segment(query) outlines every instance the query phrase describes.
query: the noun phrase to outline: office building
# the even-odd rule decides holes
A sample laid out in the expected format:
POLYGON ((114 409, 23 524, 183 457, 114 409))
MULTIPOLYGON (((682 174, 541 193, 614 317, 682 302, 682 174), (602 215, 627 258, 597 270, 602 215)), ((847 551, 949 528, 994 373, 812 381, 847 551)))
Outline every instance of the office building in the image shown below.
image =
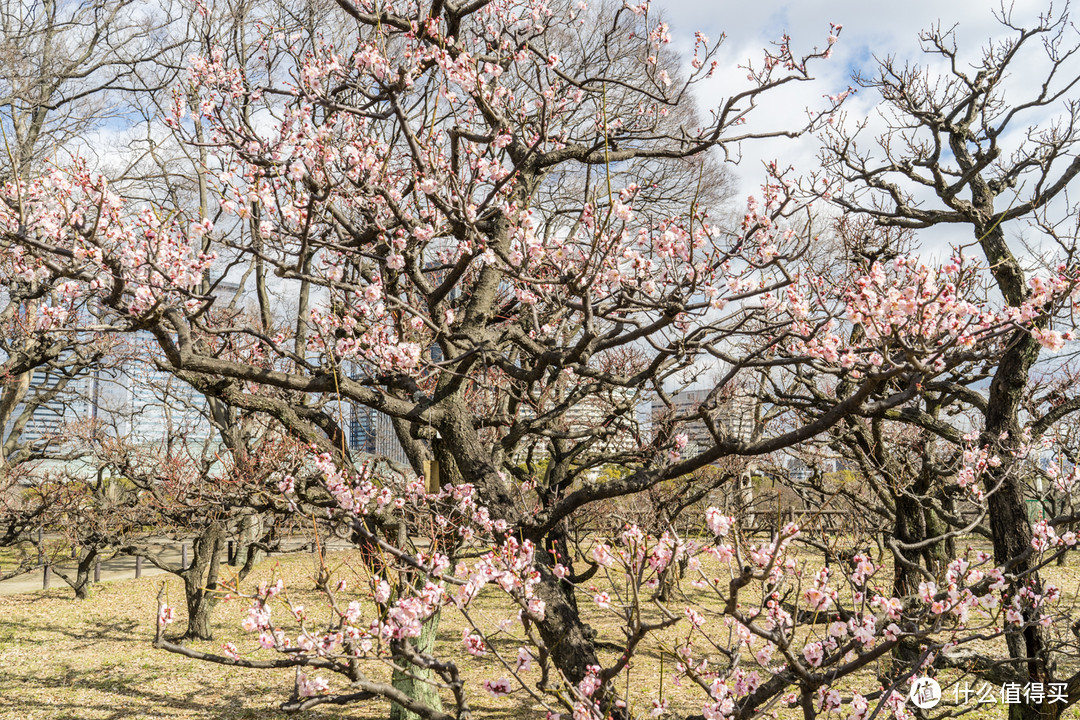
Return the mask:
MULTIPOLYGON (((712 390, 686 390, 671 395, 668 399, 671 405, 656 399, 652 404, 652 419, 654 429, 661 423, 674 421, 678 424, 674 432, 687 434, 688 442, 685 452, 690 454, 704 450, 713 445, 713 438, 704 420, 697 417, 701 406, 707 399, 712 390)), ((709 413, 715 427, 732 439, 749 440, 753 432, 754 414, 754 404, 751 398, 737 395, 725 398, 719 402, 717 408, 709 413)))

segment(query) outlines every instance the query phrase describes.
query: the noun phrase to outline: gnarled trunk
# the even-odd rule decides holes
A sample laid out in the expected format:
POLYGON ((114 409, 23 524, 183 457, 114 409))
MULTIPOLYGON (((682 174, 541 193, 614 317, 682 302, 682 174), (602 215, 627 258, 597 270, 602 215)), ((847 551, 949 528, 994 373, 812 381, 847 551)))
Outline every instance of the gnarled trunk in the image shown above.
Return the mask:
POLYGON ((188 614, 188 623, 183 639, 211 640, 213 636, 210 623, 212 611, 217 602, 218 573, 224 545, 224 534, 221 528, 212 526, 203 531, 193 542, 192 562, 189 567, 178 573, 184 582, 185 596, 188 614))
POLYGON ((71 587, 77 599, 84 600, 90 597, 93 567, 100 555, 99 549, 88 545, 85 552, 79 556, 74 575, 54 567, 52 571, 71 587))
MULTIPOLYGON (((1019 411, 1031 368, 1039 356, 1040 345, 1025 329, 1014 334, 999 364, 990 386, 982 442, 998 454, 1002 461, 1001 466, 988 468, 984 478, 995 560, 1000 566, 1011 562, 1010 573, 1024 577, 1027 584, 1041 594, 1041 580, 1037 571, 1033 571, 1035 559, 1031 553, 1032 530, 1027 512, 1017 460, 1012 455, 1022 441, 1019 411)), ((1051 680, 1048 638, 1035 617, 1027 617, 1024 629, 1006 627, 1005 637, 1010 657, 1022 678, 1031 683, 1045 683, 1051 680)), ((1014 259, 1001 249, 1004 242, 999 229, 988 229, 982 243, 989 260, 1001 263, 999 283, 1009 303, 1017 306, 1020 291, 1011 284, 1023 278, 1014 259)), ((1057 705, 1048 703, 1022 703, 1010 705, 1009 713, 1012 720, 1054 720, 1058 717, 1057 705)))

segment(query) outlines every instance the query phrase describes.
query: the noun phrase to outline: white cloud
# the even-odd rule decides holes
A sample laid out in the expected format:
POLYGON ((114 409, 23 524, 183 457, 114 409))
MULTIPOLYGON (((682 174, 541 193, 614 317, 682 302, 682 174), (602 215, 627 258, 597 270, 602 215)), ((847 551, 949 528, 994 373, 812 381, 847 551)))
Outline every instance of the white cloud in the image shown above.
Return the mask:
MULTIPOLYGON (((727 95, 747 87, 746 71, 737 67, 752 58, 758 66, 764 49, 787 32, 796 56, 825 45, 831 22, 844 25, 839 42, 833 47, 833 57, 812 67, 815 81, 786 87, 761 103, 748 124, 756 130, 790 128, 805 121, 807 108, 821 110, 827 105, 824 96, 841 92, 853 83, 853 73, 875 74, 876 58, 890 57, 925 65, 934 59, 920 52, 918 32, 939 23, 944 30, 954 26, 962 57, 971 64, 980 60, 982 48, 990 41, 1013 33, 995 19, 992 5, 974 0, 960 0, 946 4, 929 0, 906 0, 902 2, 872 2, 849 0, 750 3, 688 2, 657 0, 653 5, 661 9, 680 47, 689 47, 694 31, 701 31, 714 38, 727 34, 719 56, 720 68, 715 79, 698 87, 699 104, 704 108, 716 107, 727 95)), ((761 163, 775 159, 804 173, 817 168, 817 143, 812 137, 795 142, 784 140, 744 143, 738 175, 742 194, 754 193, 764 177, 761 163)), ((1040 47, 1032 47, 1012 69, 1010 97, 1032 92, 1043 76, 1046 59, 1040 47)), ((871 90, 863 90, 845 104, 848 121, 871 120, 871 128, 884 126, 877 114, 880 98, 871 90)), ((1019 0, 1011 5, 1011 17, 1015 25, 1032 26, 1049 5, 1038 0, 1019 0)), ((1026 117, 1002 143, 1007 150, 1021 143, 1026 124, 1045 123, 1062 109, 1058 106, 1026 117)), ((940 235, 924 238, 924 245, 943 250, 952 238, 940 235)), ((1079 72, 1075 62, 1065 75, 1074 78, 1079 72)), ((1018 234, 1025 230, 1019 226, 1011 231, 1018 234)))

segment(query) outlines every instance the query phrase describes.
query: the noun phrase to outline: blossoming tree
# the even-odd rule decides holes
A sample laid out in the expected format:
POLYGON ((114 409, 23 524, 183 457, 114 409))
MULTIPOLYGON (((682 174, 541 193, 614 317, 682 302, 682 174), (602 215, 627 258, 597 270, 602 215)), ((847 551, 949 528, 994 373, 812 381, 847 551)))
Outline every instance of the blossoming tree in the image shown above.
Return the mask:
MULTIPOLYGON (((944 62, 944 72, 891 60, 882 61, 879 74, 861 79, 863 86, 882 97, 882 114, 890 130, 869 144, 857 145, 858 128, 838 123, 827 135, 823 155, 826 194, 848 213, 857 213, 885 227, 917 229, 946 225, 964 227, 992 275, 992 285, 1005 309, 1028 327, 1014 332, 994 364, 930 388, 926 404, 899 418, 950 445, 966 469, 956 476, 957 484, 977 493, 987 510, 996 563, 1007 564, 1039 593, 1038 552, 1046 547, 1046 527, 1033 531, 1024 498, 1036 493, 1026 489, 1024 467, 1054 424, 1076 412, 1076 398, 1051 398, 1041 393, 1035 377, 1043 351, 1058 352, 1074 337, 1074 303, 1044 305, 1031 301, 1075 287, 1076 210, 1067 193, 1080 169, 1075 90, 1078 82, 1073 59, 1080 45, 1066 15, 1051 9, 1028 27, 1015 22, 1010 10, 998 16, 1006 36, 984 48, 969 71, 954 33, 935 28, 921 34, 925 53, 944 62), (1041 63, 1042 82, 1030 89, 1012 86, 1008 77, 1023 62, 1041 63), (1020 223, 1029 226, 1028 260, 1009 236, 1020 223), (973 420, 950 423, 939 414, 950 411, 973 420), (974 380, 981 373, 989 382, 989 392, 980 392, 974 380), (1028 417, 1025 406, 1039 413, 1028 417)), ((1043 625, 1027 615, 1007 635, 1012 670, 1026 683, 1047 683, 1057 680, 1053 647, 1060 645, 1043 625)), ((1014 717, 1057 717, 1066 704, 1023 702, 1009 708, 1014 717)), ((1080 689, 1076 675, 1068 675, 1070 693, 1080 689)))
MULTIPOLYGON (((207 653, 157 639, 160 647, 209 661, 253 668, 294 667, 298 673, 288 709, 380 699, 430 719, 471 716, 472 694, 450 652, 433 645, 433 625, 444 611, 465 618, 464 652, 492 657, 500 670, 483 684, 492 696, 521 691, 539 708, 583 718, 628 717, 638 711, 626 689, 639 648, 677 626, 675 678, 700 686, 705 717, 750 717, 780 706, 799 707, 807 718, 848 707, 850 717, 905 713, 903 686, 944 648, 1001 631, 1001 591, 1012 591, 1008 611, 1041 620, 1058 593, 1023 587, 977 550, 951 558, 940 579, 901 597, 882 578, 883 569, 861 554, 842 576, 798 562, 799 525, 792 523, 764 542, 743 536, 714 508, 701 539, 628 528, 617 537, 574 542, 569 523, 596 503, 680 481, 691 495, 693 473, 723 458, 764 454, 806 441, 852 414, 873 415, 915 400, 925 382, 970 363, 974 350, 1027 327, 1072 288, 1066 280, 1002 309, 981 301, 978 279, 986 271, 962 256, 939 267, 908 258, 834 283, 805 259, 814 234, 792 182, 778 166, 732 228, 709 215, 716 172, 707 155, 758 138, 788 136, 822 126, 840 95, 802 127, 758 128, 752 111, 760 96, 809 78, 810 64, 825 58, 840 29, 834 25, 822 49, 799 56, 787 38, 746 67, 747 83, 701 120, 689 107, 692 87, 712 74, 718 45, 698 35, 685 73, 673 58, 668 28, 648 5, 600 6, 535 0, 415 3, 339 0, 325 26, 267 24, 255 52, 241 56, 222 45, 195 57, 164 124, 203 153, 206 191, 216 202, 187 212, 122 198, 81 167, 18 180, 6 186, 2 230, 17 246, 19 271, 56 267, 109 312, 115 327, 151 331, 175 374, 227 406, 268 414, 312 448, 315 472, 283 478, 280 490, 298 503, 320 496, 371 556, 362 584, 320 582, 328 612, 307 611, 278 583, 247 592, 252 646, 207 653), (215 263, 272 270, 291 313, 288 321, 216 322, 208 275, 215 263), (342 444, 342 419, 325 400, 363 405, 389 417, 419 481, 404 473, 379 473, 342 444), (765 378, 795 399, 820 400, 813 378, 828 373, 827 403, 810 417, 773 403, 749 439, 732 431, 719 406, 765 378), (904 640, 922 648, 885 686, 850 690, 846 685, 904 640), (684 562, 699 599, 647 601, 672 562, 684 562), (617 616, 622 633, 614 658, 605 655, 586 614, 594 609, 617 616), (516 608, 490 625, 473 612, 473 600, 490 585, 516 608), (714 379, 701 405, 683 410, 671 396, 707 366, 714 379), (671 407, 651 427, 638 416, 645 401, 671 407), (709 442, 689 444, 688 428, 703 425, 709 442), (389 683, 371 668, 392 668, 389 683)), ((163 603, 160 628, 174 618, 163 603)))

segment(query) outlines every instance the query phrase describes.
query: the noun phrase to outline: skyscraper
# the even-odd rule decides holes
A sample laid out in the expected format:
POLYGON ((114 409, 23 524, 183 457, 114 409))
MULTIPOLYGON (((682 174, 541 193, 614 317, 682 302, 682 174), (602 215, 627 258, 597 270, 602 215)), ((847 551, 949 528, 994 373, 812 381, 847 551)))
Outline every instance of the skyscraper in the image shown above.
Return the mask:
POLYGON ((88 419, 93 416, 93 393, 97 380, 93 372, 86 372, 69 377, 54 368, 39 368, 32 373, 29 388, 23 402, 16 408, 5 432, 5 436, 13 430, 13 426, 25 409, 30 409, 30 415, 22 429, 20 437, 23 442, 36 444, 47 439, 58 439, 62 437, 62 428, 66 424, 88 419))
MULTIPOLYGON (((752 399, 744 396, 734 396, 723 400, 711 414, 714 423, 735 439, 748 440, 752 434, 754 418, 752 399)), ((670 396, 670 406, 656 399, 652 405, 652 418, 654 427, 668 418, 688 418, 697 413, 701 405, 708 397, 710 390, 685 390, 670 396)), ((700 419, 693 419, 681 423, 677 431, 687 434, 688 440, 687 452, 699 452, 713 445, 713 439, 704 421, 700 419)))
POLYGON ((351 402, 351 411, 348 424, 347 439, 350 450, 354 453, 363 453, 383 457, 401 465, 408 465, 409 461, 397 437, 390 417, 369 407, 351 402))

